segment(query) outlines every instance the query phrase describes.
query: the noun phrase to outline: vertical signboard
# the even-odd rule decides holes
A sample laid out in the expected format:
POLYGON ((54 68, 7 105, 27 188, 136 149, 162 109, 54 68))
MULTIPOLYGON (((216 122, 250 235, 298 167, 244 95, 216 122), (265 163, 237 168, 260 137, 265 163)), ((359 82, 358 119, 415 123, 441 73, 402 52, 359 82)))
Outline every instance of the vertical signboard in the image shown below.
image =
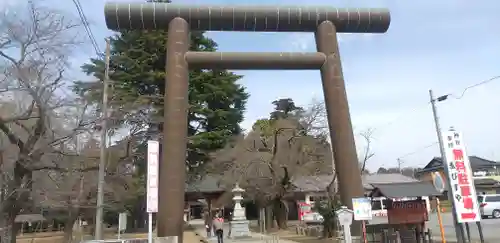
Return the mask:
POLYGON ((353 204, 354 220, 359 221, 367 221, 372 220, 372 208, 371 199, 369 198, 353 198, 352 201, 353 204))
POLYGON ((473 172, 472 172, 469 159, 466 153, 462 134, 463 133, 451 130, 443 133, 443 137, 445 153, 448 170, 448 178, 450 182, 453 199, 455 203, 455 211, 457 215, 457 220, 459 223, 474 222, 479 221, 481 217, 472 176, 473 172))
POLYGON ((158 212, 158 200, 159 166, 159 141, 148 141, 147 154, 147 161, 148 165, 147 170, 147 213, 154 213, 158 212))
POLYGON ((119 223, 118 230, 119 232, 124 231, 127 229, 127 220, 128 214, 126 213, 120 213, 119 216, 119 223))

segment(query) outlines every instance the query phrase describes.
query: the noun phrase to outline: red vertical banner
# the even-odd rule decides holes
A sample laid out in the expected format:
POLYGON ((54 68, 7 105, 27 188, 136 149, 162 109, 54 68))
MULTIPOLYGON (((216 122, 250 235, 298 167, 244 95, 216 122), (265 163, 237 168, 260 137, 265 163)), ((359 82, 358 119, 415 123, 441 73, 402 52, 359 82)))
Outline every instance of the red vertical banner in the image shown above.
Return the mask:
POLYGON ((462 133, 455 131, 448 131, 443 134, 443 138, 445 150, 445 159, 448 170, 447 178, 450 183, 453 196, 450 200, 454 200, 455 211, 457 215, 457 219, 459 223, 475 222, 480 220, 481 218, 472 176, 472 171, 463 140, 462 133))

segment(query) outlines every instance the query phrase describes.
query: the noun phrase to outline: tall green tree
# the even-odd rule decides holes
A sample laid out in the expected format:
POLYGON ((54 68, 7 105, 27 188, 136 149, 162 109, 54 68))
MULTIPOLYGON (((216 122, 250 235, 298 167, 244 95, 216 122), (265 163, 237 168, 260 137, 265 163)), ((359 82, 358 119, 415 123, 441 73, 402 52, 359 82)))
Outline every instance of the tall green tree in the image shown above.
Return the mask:
MULTIPOLYGON (((161 134, 163 117, 163 99, 165 87, 165 73, 167 34, 167 30, 156 30, 154 31, 122 31, 111 37, 110 78, 113 84, 112 91, 109 95, 114 128, 118 128, 124 125, 142 126, 145 128, 136 136, 139 142, 136 146, 137 176, 144 177, 145 169, 145 162, 146 140, 161 134)), ((190 170, 190 175, 195 175, 209 160, 210 153, 224 147, 229 140, 243 131, 239 124, 243 119, 246 103, 249 95, 243 87, 237 81, 242 77, 226 70, 191 70, 189 74, 189 99, 188 128, 186 132, 189 138, 186 165, 190 170)), ((94 82, 75 82, 74 91, 83 94, 98 107, 101 103, 102 95, 102 81, 94 82)), ((216 51, 217 45, 214 41, 206 37, 203 32, 192 32, 190 51, 216 51)), ((82 66, 83 71, 99 80, 103 80, 105 64, 102 59, 97 58, 82 66)), ((135 200, 136 208, 128 209, 132 211, 143 212, 145 199, 139 198, 135 200)))
MULTIPOLYGON (((165 64, 167 32, 159 30, 157 31, 123 31, 111 38, 110 78, 113 82, 113 91, 111 95, 111 105, 117 124, 143 123, 148 125, 149 133, 156 133, 162 130, 162 125, 158 125, 163 116, 163 99, 165 84, 165 64)), ((189 137, 188 150, 188 167, 193 168, 207 162, 207 154, 224 146, 230 137, 242 132, 239 124, 242 120, 246 102, 249 95, 242 86, 236 82, 242 77, 226 70, 192 70, 190 74, 189 95, 189 113, 188 117, 189 125, 187 133, 189 137)), ((218 45, 212 40, 204 36, 203 32, 193 32, 191 36, 191 51, 215 51, 218 45)), ((86 82, 77 82, 75 87, 77 91, 85 93, 96 104, 100 104, 102 90, 94 88, 101 86, 99 81, 96 85, 86 82)), ((83 65, 82 69, 86 73, 99 79, 103 79, 104 64, 101 59, 91 59, 90 63, 83 65)))
POLYGON ((302 107, 299 107, 295 105, 295 103, 292 98, 284 98, 273 101, 272 103, 275 107, 273 112, 270 113, 270 118, 275 120, 276 119, 284 119, 293 117, 298 119, 303 111, 304 111, 302 107))

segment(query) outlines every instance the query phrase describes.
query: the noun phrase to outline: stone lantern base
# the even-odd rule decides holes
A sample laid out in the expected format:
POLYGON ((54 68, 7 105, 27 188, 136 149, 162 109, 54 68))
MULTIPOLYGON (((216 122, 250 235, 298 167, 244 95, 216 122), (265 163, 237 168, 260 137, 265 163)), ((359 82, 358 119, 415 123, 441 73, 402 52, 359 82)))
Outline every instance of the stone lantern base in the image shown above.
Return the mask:
POLYGON ((252 237, 251 236, 249 228, 249 221, 247 220, 234 220, 230 222, 230 233, 229 237, 233 239, 246 238, 252 237))
POLYGON ((179 240, 177 236, 171 236, 167 237, 158 237, 153 239, 153 243, 178 243, 178 239, 179 240))

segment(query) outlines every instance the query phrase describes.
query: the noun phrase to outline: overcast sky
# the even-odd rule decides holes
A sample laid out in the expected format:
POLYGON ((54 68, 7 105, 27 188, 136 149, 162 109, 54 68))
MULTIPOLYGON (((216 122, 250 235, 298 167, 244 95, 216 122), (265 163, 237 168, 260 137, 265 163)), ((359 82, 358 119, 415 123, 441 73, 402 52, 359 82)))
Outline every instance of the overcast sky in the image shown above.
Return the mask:
MULTIPOLYGON (((488 0, 475 1, 455 0, 433 1, 429 0, 411 1, 381 0, 305 0, 182 0, 177 3, 230 4, 291 4, 326 5, 338 7, 388 7, 392 15, 391 26, 386 34, 340 34, 340 54, 342 59, 352 119, 356 132, 371 128, 376 129, 373 144, 375 155, 369 163, 369 168, 375 169, 381 166, 396 166, 398 157, 402 157, 405 166, 423 166, 434 156, 438 155, 438 145, 422 148, 437 142, 429 100, 428 90, 432 88, 437 96, 450 93, 460 98, 465 88, 500 74, 500 34, 498 30, 500 1, 488 0)), ((496 138, 500 137, 500 97, 500 79, 468 90, 461 99, 453 98, 438 104, 442 127, 447 130, 451 125, 463 132, 469 155, 475 155, 489 159, 500 160, 500 143, 496 138)), ((241 82, 251 94, 243 127, 248 128, 258 118, 267 117, 272 108, 271 101, 285 97, 293 98, 298 105, 306 105, 314 98, 323 98, 319 72, 315 71, 245 71, 241 82)), ((312 34, 281 33, 228 33, 213 32, 207 34, 218 43, 221 51, 316 51, 312 34)), ((81 2, 98 42, 104 50, 104 38, 112 33, 105 28, 103 12, 104 0, 86 0, 81 2)), ((76 67, 87 61, 94 51, 90 46, 86 46, 74 58, 75 73, 80 72, 76 67)), ((57 6, 73 14, 77 13, 72 1, 43 0, 53 6, 57 6)), ((0 2, 0 9, 12 4, 19 4, 20 1, 4 0, 0 2)), ((363 146, 359 138, 358 147, 363 146)))

